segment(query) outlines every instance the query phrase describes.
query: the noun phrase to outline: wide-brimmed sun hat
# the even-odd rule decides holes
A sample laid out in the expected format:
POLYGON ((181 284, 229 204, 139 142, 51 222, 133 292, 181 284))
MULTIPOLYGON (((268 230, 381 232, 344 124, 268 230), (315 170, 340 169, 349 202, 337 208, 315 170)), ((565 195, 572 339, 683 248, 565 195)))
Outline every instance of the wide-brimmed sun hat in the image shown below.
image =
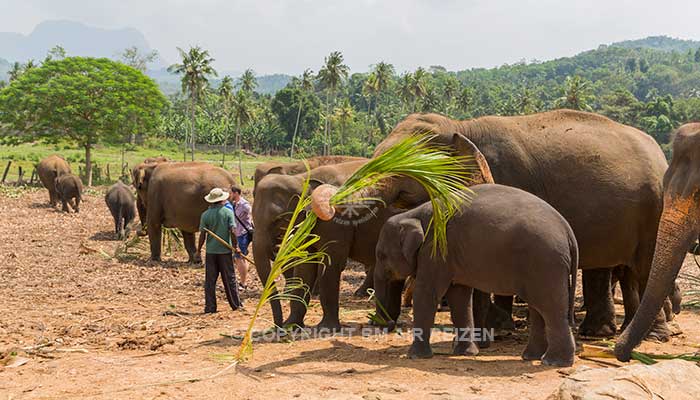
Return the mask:
POLYGON ((229 195, 229 193, 220 188, 214 188, 203 198, 209 203, 217 203, 228 199, 229 195))

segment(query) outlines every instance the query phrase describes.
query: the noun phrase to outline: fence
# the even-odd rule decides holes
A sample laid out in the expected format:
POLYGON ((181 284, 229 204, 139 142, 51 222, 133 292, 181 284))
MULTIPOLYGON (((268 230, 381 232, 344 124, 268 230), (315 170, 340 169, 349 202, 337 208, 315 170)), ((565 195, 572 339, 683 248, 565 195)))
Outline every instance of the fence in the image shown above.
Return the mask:
MULTIPOLYGON (((130 172, 128 162, 122 164, 120 173, 120 165, 107 163, 102 164, 92 163, 93 175, 93 185, 102 185, 111 184, 120 179, 126 183, 130 182, 130 172), (116 176, 113 172, 119 172, 116 176)), ((9 160, 4 168, 0 184, 6 185, 23 186, 43 186, 36 171, 36 166, 31 167, 31 175, 27 181, 26 176, 27 170, 21 165, 15 165, 12 160, 9 160)), ((87 182, 87 178, 83 165, 78 166, 78 175, 85 185, 87 182)))

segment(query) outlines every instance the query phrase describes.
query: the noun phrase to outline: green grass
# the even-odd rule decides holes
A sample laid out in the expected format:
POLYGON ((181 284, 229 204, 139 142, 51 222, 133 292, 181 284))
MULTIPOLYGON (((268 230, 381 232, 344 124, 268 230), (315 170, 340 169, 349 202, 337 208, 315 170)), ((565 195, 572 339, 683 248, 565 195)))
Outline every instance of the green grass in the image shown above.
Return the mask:
MULTIPOLYGON (((18 178, 20 165, 24 171, 24 180, 28 182, 36 164, 46 157, 52 154, 59 154, 69 162, 74 173, 78 173, 80 167, 84 168, 85 154, 83 149, 67 144, 23 144, 15 146, 0 146, 0 179, 8 161, 12 161, 6 182, 15 182, 18 178)), ((101 179, 93 184, 100 185, 115 182, 119 177, 121 171, 122 147, 117 145, 111 146, 98 145, 93 149, 92 158, 101 171, 101 179), (105 174, 107 164, 109 164, 111 181, 107 181, 105 174)), ((130 169, 148 157, 164 156, 176 161, 183 161, 183 149, 172 142, 149 143, 144 146, 132 146, 125 152, 124 159, 130 169)), ((257 165, 263 162, 275 160, 285 162, 290 160, 286 157, 253 157, 244 155, 242 160, 245 188, 252 188, 253 184, 252 176, 257 165)), ((208 162, 219 165, 221 161, 221 153, 217 151, 202 151, 195 154, 195 160, 208 162)), ((227 155, 225 168, 231 172, 237 177, 238 171, 238 163, 234 153, 230 151, 227 155)))

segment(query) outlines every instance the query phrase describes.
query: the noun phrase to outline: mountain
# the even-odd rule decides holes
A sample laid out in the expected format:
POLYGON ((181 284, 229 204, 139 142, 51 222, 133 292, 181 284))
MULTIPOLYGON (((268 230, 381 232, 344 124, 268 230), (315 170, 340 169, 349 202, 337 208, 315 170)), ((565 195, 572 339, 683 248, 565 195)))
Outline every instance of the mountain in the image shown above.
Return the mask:
MULTIPOLYGON (((181 88, 180 76, 168 73, 165 67, 160 69, 149 70, 145 73, 157 82, 164 94, 169 95, 178 93, 181 88)), ((261 94, 274 94, 286 86, 292 80, 292 76, 284 74, 274 74, 270 75, 257 76, 257 87, 255 91, 261 94)), ((234 84, 236 84, 241 73, 234 71, 220 71, 217 78, 210 79, 210 83, 212 87, 218 87, 222 77, 228 75, 234 78, 234 84)))
POLYGON ((652 36, 642 39, 623 41, 611 44, 611 46, 632 49, 650 49, 666 51, 674 51, 686 53, 690 50, 695 51, 700 47, 700 41, 679 39, 666 36, 652 36))
MULTIPOLYGON (((57 45, 62 46, 70 56, 82 56, 114 58, 125 49, 134 46, 145 52, 151 51, 149 43, 141 32, 132 28, 114 29, 107 29, 92 27, 75 21, 57 20, 50 20, 39 23, 29 35, 24 35, 17 33, 0 33, 0 56, 11 62, 15 61, 24 62, 30 59, 38 61, 42 60, 50 49, 57 45)), ((162 62, 155 65, 162 66, 162 62)))
POLYGON ((10 69, 11 68, 11 64, 6 60, 2 58, 0 58, 0 81, 7 81, 7 73, 10 69))

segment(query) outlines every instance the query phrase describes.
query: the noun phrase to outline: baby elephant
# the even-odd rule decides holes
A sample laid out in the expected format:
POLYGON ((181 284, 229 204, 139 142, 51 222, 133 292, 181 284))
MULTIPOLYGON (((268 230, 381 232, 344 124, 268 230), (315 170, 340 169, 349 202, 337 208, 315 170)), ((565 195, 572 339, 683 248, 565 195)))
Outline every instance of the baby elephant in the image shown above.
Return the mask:
POLYGON ((475 341, 479 341, 480 332, 474 330, 474 318, 472 312, 472 288, 500 295, 517 295, 528 302, 530 331, 528 344, 521 357, 526 360, 542 360, 544 365, 569 366, 574 362, 575 343, 570 328, 573 323, 573 308, 578 260, 577 242, 567 221, 551 206, 537 197, 519 189, 495 184, 471 186, 475 195, 471 203, 462 206, 462 213, 452 217, 447 226, 448 253, 444 259, 439 253, 432 257, 433 230, 427 231, 434 213, 430 202, 409 211, 393 216, 382 228, 376 248, 375 288, 377 300, 388 310, 389 318, 395 321, 400 312, 401 290, 406 277, 415 275, 415 288, 413 294, 414 340, 409 352, 410 358, 427 358, 433 356, 429 341, 437 308, 442 297, 446 295, 450 305, 452 321, 457 333, 453 349, 454 354, 473 355, 479 353, 475 341))
POLYGON ((110 187, 105 196, 105 201, 114 219, 115 225, 115 232, 119 240, 124 239, 128 234, 131 222, 135 219, 135 197, 130 188, 119 180, 117 183, 110 187))
POLYGON ((58 198, 62 203, 62 211, 69 213, 68 202, 77 214, 79 211, 79 205, 81 201, 82 187, 82 182, 78 177, 72 174, 62 174, 55 178, 55 187, 58 198))

